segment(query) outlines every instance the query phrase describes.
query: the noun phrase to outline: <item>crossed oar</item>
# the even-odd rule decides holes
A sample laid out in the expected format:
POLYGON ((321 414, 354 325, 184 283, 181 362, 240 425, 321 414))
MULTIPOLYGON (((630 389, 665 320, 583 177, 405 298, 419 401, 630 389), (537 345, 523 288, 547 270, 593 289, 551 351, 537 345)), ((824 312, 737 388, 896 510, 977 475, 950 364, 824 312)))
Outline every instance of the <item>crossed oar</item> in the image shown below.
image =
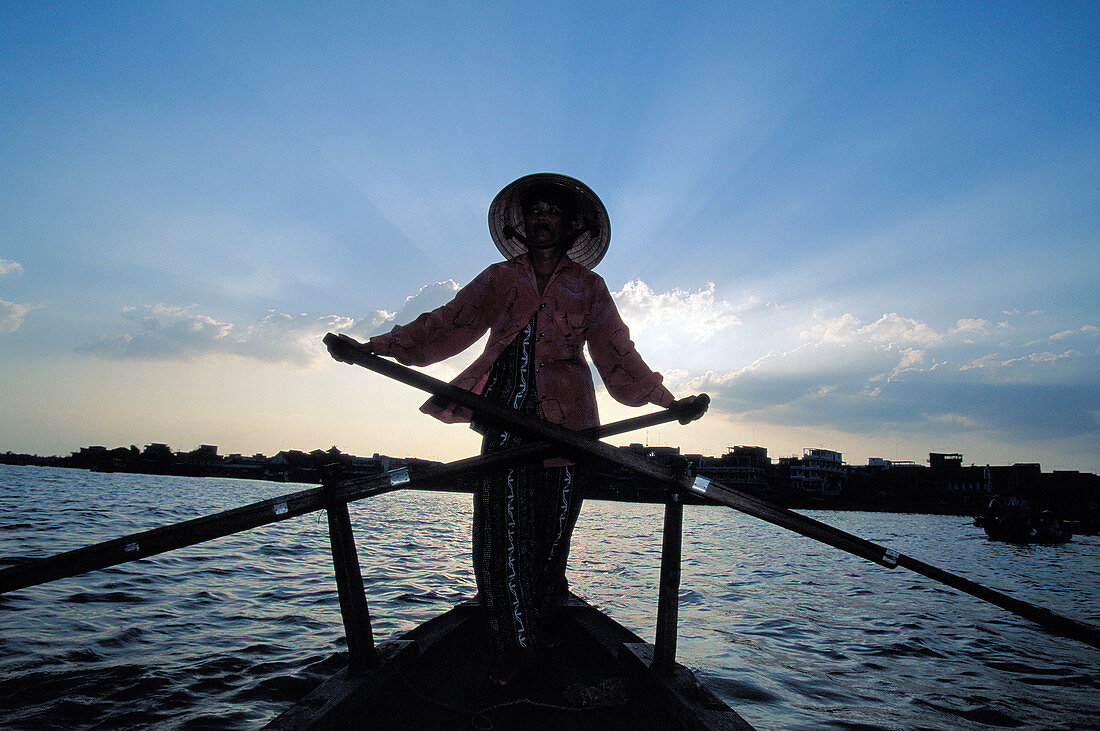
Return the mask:
MULTIPOLYGON (((341 353, 343 361, 356 364, 477 412, 481 417, 506 427, 524 432, 553 445, 570 456, 603 460, 685 494, 694 494, 780 526, 805 536, 890 568, 900 566, 991 603, 1067 636, 1100 648, 1100 628, 1070 618, 1011 596, 779 506, 730 486, 650 461, 639 455, 601 442, 586 434, 572 431, 559 426, 524 414, 391 361, 357 349, 348 349, 341 353)), ((325 337, 326 344, 338 336, 330 334, 325 337)))

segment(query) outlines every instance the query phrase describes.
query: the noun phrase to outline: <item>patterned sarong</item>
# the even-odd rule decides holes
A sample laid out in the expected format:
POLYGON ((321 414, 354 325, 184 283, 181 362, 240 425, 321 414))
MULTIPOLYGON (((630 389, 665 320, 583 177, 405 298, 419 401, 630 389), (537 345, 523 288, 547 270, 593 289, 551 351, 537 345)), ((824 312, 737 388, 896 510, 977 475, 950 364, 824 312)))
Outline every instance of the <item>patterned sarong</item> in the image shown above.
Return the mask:
MULTIPOLYGON (((536 464, 483 472, 474 501, 473 532, 473 562, 480 599, 486 613, 491 636, 499 649, 531 647, 538 643, 544 620, 555 601, 567 591, 565 574, 570 538, 581 507, 580 470, 576 466, 547 468, 536 464)), ((538 400, 533 359, 536 315, 493 365, 484 395, 527 414, 538 415, 538 400)), ((483 435, 483 455, 523 443, 519 436, 475 421, 472 426, 483 435)))

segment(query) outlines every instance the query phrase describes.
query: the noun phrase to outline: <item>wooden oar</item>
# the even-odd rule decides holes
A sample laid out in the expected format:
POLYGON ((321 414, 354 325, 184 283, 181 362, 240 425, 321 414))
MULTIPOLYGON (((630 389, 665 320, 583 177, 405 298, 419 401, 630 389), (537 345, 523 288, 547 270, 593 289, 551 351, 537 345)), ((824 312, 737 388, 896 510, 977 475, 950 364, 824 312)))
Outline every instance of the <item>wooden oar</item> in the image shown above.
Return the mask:
POLYGON ((730 486, 657 464, 639 455, 619 449, 581 434, 524 414, 381 357, 360 351, 345 353, 345 361, 359 365, 477 412, 482 418, 555 444, 576 458, 588 457, 607 461, 687 494, 695 494, 890 568, 900 566, 988 602, 1070 637, 1100 648, 1100 628, 1078 621, 995 590, 784 508, 730 486))
MULTIPOLYGON (((124 563, 281 521, 322 509, 334 502, 349 502, 403 488, 413 488, 463 475, 472 471, 539 460, 554 453, 555 449, 547 442, 533 442, 516 448, 421 469, 415 475, 402 468, 383 475, 349 479, 327 487, 313 488, 261 501, 215 514, 132 534, 48 557, 34 559, 0 570, 0 593, 11 591, 124 563)), ((706 408, 708 398, 691 405, 682 405, 604 425, 588 432, 591 437, 610 436, 687 418, 706 408)))

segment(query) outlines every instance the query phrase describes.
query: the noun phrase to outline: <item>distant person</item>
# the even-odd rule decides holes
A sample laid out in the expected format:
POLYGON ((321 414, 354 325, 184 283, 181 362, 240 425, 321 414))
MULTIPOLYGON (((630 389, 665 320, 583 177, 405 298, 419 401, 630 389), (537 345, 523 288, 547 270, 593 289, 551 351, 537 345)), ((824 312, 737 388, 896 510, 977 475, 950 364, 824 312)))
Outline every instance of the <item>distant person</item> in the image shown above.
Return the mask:
POLYGON ((1043 540, 1047 542, 1060 542, 1065 537, 1061 523, 1055 514, 1049 510, 1044 510, 1040 512, 1039 520, 1038 535, 1043 540))
POLYGON ((986 512, 986 518, 993 525, 999 525, 1003 519, 1004 507, 1000 494, 994 494, 991 499, 986 512))
MULTIPOLYGON (((593 381, 582 351, 585 345, 609 393, 622 404, 672 406, 674 397, 639 356, 602 278, 591 270, 605 254, 611 237, 607 210, 594 192, 578 180, 559 174, 543 173, 519 178, 500 191, 489 207, 489 227, 494 243, 507 260, 489 266, 447 304, 362 345, 344 334, 328 348, 335 359, 344 360, 351 348, 392 357, 405 365, 426 366, 457 354, 490 332, 485 350, 451 383, 575 431, 599 425, 593 381)), ((485 471, 480 477, 473 515, 473 562, 480 599, 486 613, 490 633, 500 652, 490 676, 503 685, 534 660, 546 634, 545 618, 567 591, 565 572, 570 539, 580 508, 585 472, 565 459, 551 459, 541 465, 485 471)), ((467 409, 434 396, 420 410, 448 423, 467 422, 483 436, 483 454, 517 446, 522 440, 513 433, 483 423, 467 409)))
POLYGON ((1026 541, 1034 534, 1031 523, 1031 509, 1027 500, 1013 493, 1007 501, 1002 522, 1003 529, 1009 540, 1026 541))

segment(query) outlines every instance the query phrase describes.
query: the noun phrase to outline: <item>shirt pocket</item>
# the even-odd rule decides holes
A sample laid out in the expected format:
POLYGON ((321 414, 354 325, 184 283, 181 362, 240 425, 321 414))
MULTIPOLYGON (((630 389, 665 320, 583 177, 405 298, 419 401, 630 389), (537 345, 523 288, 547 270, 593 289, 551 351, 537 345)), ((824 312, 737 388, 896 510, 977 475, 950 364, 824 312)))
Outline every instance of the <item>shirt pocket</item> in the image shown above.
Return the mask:
POLYGON ((561 404, 558 400, 551 397, 541 398, 539 405, 540 415, 544 420, 557 424, 561 424, 563 419, 564 412, 561 404))
POLYGON ((566 343, 554 348, 550 356, 551 360, 560 362, 577 361, 582 360, 582 345, 579 343, 566 343))
POLYGON ((589 320, 589 315, 585 312, 565 312, 565 318, 566 324, 570 330, 575 334, 582 332, 587 328, 589 320))

